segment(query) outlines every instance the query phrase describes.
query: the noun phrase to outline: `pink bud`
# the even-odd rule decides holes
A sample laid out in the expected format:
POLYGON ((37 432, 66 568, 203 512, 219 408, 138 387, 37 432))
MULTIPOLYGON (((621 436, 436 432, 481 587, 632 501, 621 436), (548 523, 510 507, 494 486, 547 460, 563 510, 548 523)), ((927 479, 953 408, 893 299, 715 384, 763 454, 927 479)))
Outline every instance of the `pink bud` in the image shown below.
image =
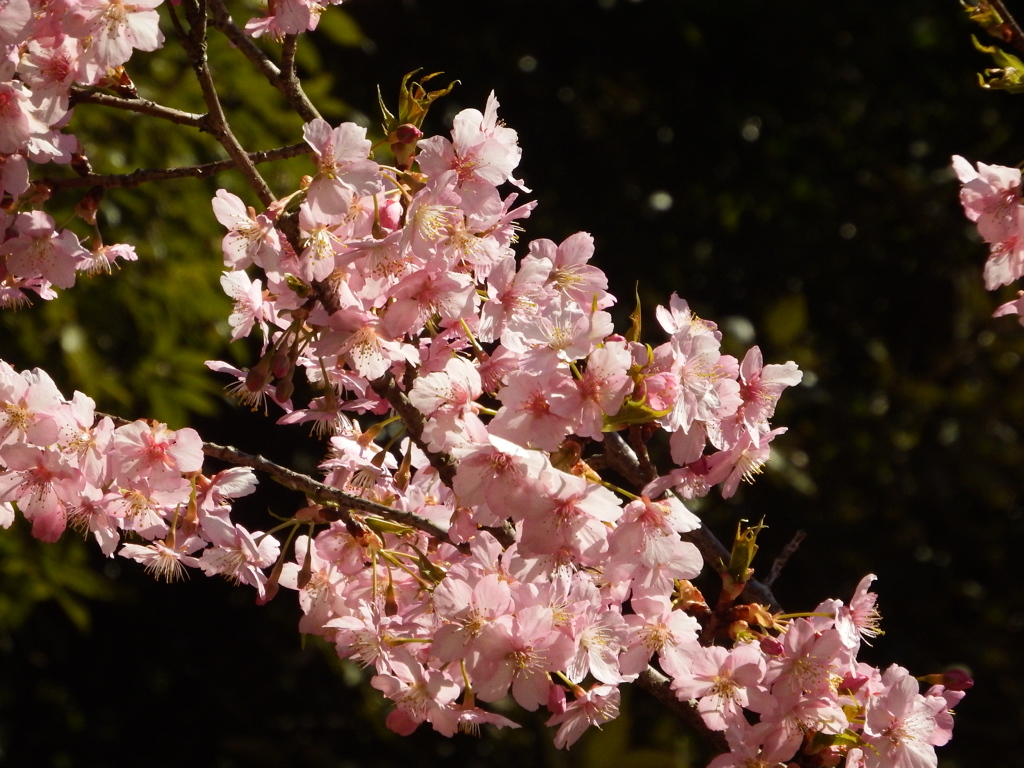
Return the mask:
POLYGON ((398 142, 405 144, 410 144, 416 142, 423 136, 423 132, 414 125, 406 123, 397 127, 394 132, 394 139, 398 142))

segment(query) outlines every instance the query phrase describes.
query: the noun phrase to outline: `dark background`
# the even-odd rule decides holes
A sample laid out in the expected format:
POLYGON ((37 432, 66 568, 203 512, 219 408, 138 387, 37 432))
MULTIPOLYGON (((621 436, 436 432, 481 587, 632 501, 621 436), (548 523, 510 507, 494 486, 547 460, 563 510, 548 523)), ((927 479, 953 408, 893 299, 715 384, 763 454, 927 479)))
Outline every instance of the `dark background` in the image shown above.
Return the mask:
MULTIPOLYGON (((1021 575, 1024 327, 989 314, 1015 291, 989 295, 980 282, 986 250, 960 212, 949 156, 1013 165, 1023 161, 1022 98, 979 89, 975 73, 991 64, 970 43, 971 28, 955 2, 910 1, 897 4, 696 3, 673 0, 422 2, 355 0, 325 13, 313 47, 304 41, 303 64, 329 72, 309 82, 312 94, 332 120, 361 119, 375 126, 376 85, 392 106, 400 77, 419 66, 462 81, 431 113, 427 132, 445 131, 451 116, 497 92, 504 121, 518 131, 524 155, 519 171, 540 204, 522 240, 590 231, 597 241, 596 263, 610 275, 624 329, 635 285, 646 311, 648 341, 659 343, 652 308, 677 290, 702 316, 720 323, 735 355, 757 342, 770 362, 798 361, 806 384, 786 393, 774 423, 787 426, 764 476, 727 503, 712 497, 698 511, 723 540, 740 519, 768 518, 759 562, 764 568, 799 528, 809 535, 775 587, 790 610, 808 610, 828 596, 847 598, 862 575, 875 572, 886 633, 863 656, 881 667, 897 661, 919 675, 964 665, 978 683, 958 708, 954 742, 940 750, 940 766, 1014 765, 1024 718, 1021 575)), ((566 754, 553 752, 535 718, 520 732, 447 740, 424 732, 411 739, 389 738, 381 726, 386 709, 350 669, 312 641, 301 647, 291 595, 256 609, 248 592, 200 576, 172 586, 152 584, 132 562, 107 561, 76 546, 37 546, 20 530, 0 538, 0 762, 12 765, 110 765, 311 766, 442 765, 688 765, 702 758, 681 727, 635 691, 623 718, 566 754)), ((231 408, 200 361, 244 352, 224 352, 226 301, 215 294, 219 252, 206 189, 188 182, 171 193, 108 196, 108 226, 139 241, 142 262, 7 320, 0 354, 19 365, 45 365, 65 386, 97 394, 101 406, 131 416, 152 414, 308 469, 321 449, 297 430, 261 436, 262 418, 231 408)), ((82 134, 123 131, 122 152, 92 157, 100 172, 206 158, 210 142, 176 145, 158 139, 147 122, 79 112, 82 134)), ((297 141, 298 123, 238 75, 231 107, 263 116, 239 129, 252 149, 297 141)), ((150 72, 167 90, 166 103, 189 105, 173 64, 150 72)), ((227 49, 211 53, 225 82, 245 71, 227 49)), ((263 496, 246 515, 294 502, 263 496)), ((278 189, 308 165, 282 164, 278 189)))

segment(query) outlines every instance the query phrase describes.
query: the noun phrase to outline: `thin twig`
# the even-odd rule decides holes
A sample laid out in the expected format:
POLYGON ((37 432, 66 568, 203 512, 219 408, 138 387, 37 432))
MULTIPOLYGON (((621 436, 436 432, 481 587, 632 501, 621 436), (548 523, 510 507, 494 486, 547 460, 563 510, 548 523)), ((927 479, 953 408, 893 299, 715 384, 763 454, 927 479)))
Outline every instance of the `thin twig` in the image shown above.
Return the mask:
POLYGON ((226 36, 259 70, 273 87, 278 89, 304 121, 309 122, 322 116, 306 95, 293 69, 290 75, 285 75, 281 70, 232 19, 222 0, 209 0, 210 24, 226 36))
MULTIPOLYGON (((34 181, 36 185, 44 186, 53 191, 73 188, 90 187, 115 188, 133 188, 148 182, 180 178, 205 178, 237 167, 232 158, 198 165, 161 169, 141 169, 125 174, 100 175, 94 174, 71 178, 45 178, 34 181)), ((256 164, 308 154, 312 151, 307 143, 299 143, 271 150, 247 153, 251 161, 256 164)))
POLYGON ((152 116, 178 124, 190 126, 201 130, 204 124, 205 115, 190 113, 164 106, 146 99, 124 98, 102 93, 90 91, 74 85, 71 90, 70 103, 73 106, 80 104, 95 104, 152 116))
POLYGON ((792 539, 783 549, 775 559, 768 574, 762 581, 764 585, 769 587, 774 583, 789 560, 797 551, 801 543, 806 537, 806 532, 802 530, 798 530, 794 535, 792 539))
MULTIPOLYGON (((269 475, 277 482, 287 488, 304 493, 313 500, 335 505, 344 510, 354 510, 378 516, 391 521, 417 529, 443 542, 452 544, 447 532, 439 526, 419 515, 385 506, 347 493, 257 455, 248 454, 233 447, 204 442, 203 451, 205 455, 236 465, 257 469, 269 475)), ((329 512, 324 515, 329 518, 329 512)))

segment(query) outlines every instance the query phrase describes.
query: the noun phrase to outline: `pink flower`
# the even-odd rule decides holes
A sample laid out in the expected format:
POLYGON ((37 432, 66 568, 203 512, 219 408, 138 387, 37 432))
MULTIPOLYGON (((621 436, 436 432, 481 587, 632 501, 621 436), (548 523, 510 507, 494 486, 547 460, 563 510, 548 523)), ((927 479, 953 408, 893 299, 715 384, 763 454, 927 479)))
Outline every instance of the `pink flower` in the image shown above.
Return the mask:
POLYGON ((595 686, 588 691, 577 688, 576 698, 563 711, 551 717, 546 724, 551 726, 560 725, 554 740, 556 748, 567 748, 576 742, 585 730, 592 725, 598 726, 619 717, 620 693, 617 686, 605 684, 595 686))
POLYGON ((417 159, 421 170, 433 178, 451 170, 455 172, 464 210, 470 215, 477 215, 499 202, 495 188, 506 181, 511 181, 525 191, 529 191, 510 175, 518 165, 522 154, 516 131, 501 124, 497 117, 498 102, 492 91, 489 97, 483 115, 476 109, 463 110, 454 118, 451 142, 442 137, 430 137, 419 142, 420 153, 417 159))
POLYGON ((254 37, 259 37, 265 34, 278 41, 282 40, 285 35, 292 35, 315 29, 324 6, 305 0, 277 0, 269 6, 270 11, 266 17, 249 19, 244 30, 254 37))
POLYGON ((540 373, 529 373, 518 371, 510 375, 506 386, 497 394, 503 405, 491 422, 490 429, 493 433, 527 447, 538 448, 554 452, 571 430, 574 414, 570 409, 569 396, 575 393, 575 385, 563 369, 557 368, 540 373))
POLYGON ((631 629, 630 641, 625 645, 627 649, 620 660, 620 668, 623 674, 637 674, 644 670, 653 654, 658 652, 661 668, 672 677, 684 675, 689 668, 689 659, 698 648, 697 635, 700 626, 696 620, 682 611, 674 611, 667 596, 649 596, 633 599, 631 603, 634 614, 625 618, 631 629))
POLYGON ((57 417, 63 402, 62 396, 50 376, 40 369, 18 373, 0 361, 0 446, 24 441, 42 447, 50 446, 59 438, 60 426, 57 417))
POLYGON ((961 156, 953 156, 953 167, 963 185, 960 195, 961 202, 969 219, 977 223, 980 235, 989 243, 998 243, 1008 240, 1019 232, 1021 211, 1020 201, 1021 187, 1021 169, 978 164, 977 171, 961 156))
POLYGON ((402 735, 409 735, 423 722, 445 717, 444 708, 456 700, 460 692, 459 687, 446 673, 425 668, 407 653, 401 658, 394 659, 391 664, 392 674, 378 674, 371 679, 371 685, 397 704, 397 708, 388 716, 386 723, 390 729, 402 735))
POLYGON ((257 215, 252 207, 246 208, 242 200, 234 194, 222 189, 217 191, 216 195, 212 202, 214 213, 218 221, 230 231, 223 237, 222 246, 225 266, 239 271, 252 262, 269 271, 276 271, 281 251, 280 238, 270 219, 264 214, 257 215))
POLYGON ((47 124, 39 118, 37 111, 31 100, 31 92, 20 81, 0 82, 0 154, 12 154, 24 150, 33 136, 46 132, 48 128, 47 124))
POLYGON ((313 210, 331 216, 342 216, 348 212, 353 195, 366 196, 380 192, 383 188, 378 165, 368 158, 372 144, 366 137, 366 129, 353 123, 345 123, 334 129, 324 120, 317 119, 305 124, 303 131, 304 138, 317 155, 317 172, 307 192, 307 198, 313 210))
POLYGON ((84 487, 84 478, 79 470, 70 466, 66 460, 59 452, 34 446, 17 444, 0 447, 0 459, 6 466, 6 471, 0 474, 0 502, 15 502, 25 518, 32 522, 32 535, 48 543, 58 540, 66 525, 66 504, 74 503, 84 487))
POLYGON ((200 567, 200 561, 186 553, 200 548, 206 543, 194 537, 181 549, 171 547, 161 541, 155 541, 148 545, 125 544, 117 554, 143 564, 147 573, 152 574, 155 578, 169 582, 179 580, 182 576, 184 567, 200 567))
POLYGON ((233 329, 232 341, 248 336, 254 324, 258 323, 265 339, 269 332, 268 321, 272 322, 276 320, 272 305, 264 301, 261 280, 250 281, 245 272, 224 272, 220 280, 221 286, 234 303, 233 311, 228 319, 229 326, 233 329))
POLYGON ((799 384, 803 375, 794 362, 790 361, 783 365, 764 365, 760 349, 755 346, 748 350, 740 366, 740 393, 743 403, 738 413, 749 432, 752 440, 759 440, 760 436, 769 431, 768 421, 774 414, 776 404, 784 389, 799 384))
POLYGON ((142 476, 155 487, 174 486, 180 482, 181 475, 200 471, 203 462, 202 441, 197 432, 190 428, 174 431, 161 424, 152 424, 140 420, 118 428, 115 433, 115 454, 120 463, 119 471, 123 477, 142 476))
POLYGON ((698 709, 708 727, 713 730, 724 731, 739 719, 744 717, 743 710, 750 705, 749 690, 759 688, 765 673, 765 659, 756 644, 749 643, 736 646, 730 650, 717 646, 702 647, 694 651, 690 657, 689 666, 685 673, 675 677, 672 683, 672 688, 681 700, 699 699, 698 709))
POLYGON ((902 667, 893 664, 883 675, 882 681, 886 688, 885 692, 869 701, 863 735, 870 748, 864 751, 865 768, 935 768, 937 760, 933 746, 937 716, 946 710, 945 700, 940 697, 925 698, 920 692, 918 682, 902 667))
POLYGON ((159 18, 156 9, 164 0, 134 0, 130 3, 125 3, 120 0, 79 0, 64 21, 64 28, 70 34, 82 40, 90 39, 90 43, 79 59, 79 83, 96 84, 108 71, 127 62, 133 50, 152 51, 162 46, 164 38, 159 28, 159 18))
POLYGON ((82 261, 89 258, 89 254, 81 245, 76 235, 67 229, 57 234, 53 218, 40 211, 18 214, 15 226, 17 235, 0 245, 0 256, 6 256, 6 266, 8 271, 21 277, 39 277, 61 288, 71 288, 75 282, 75 272, 82 261))
POLYGON ((477 649, 480 655, 473 676, 474 689, 481 700, 491 702, 503 698, 511 687, 514 699, 527 710, 534 711, 547 701, 551 681, 548 673, 565 667, 574 653, 571 639, 555 628, 552 610, 545 606, 535 605, 523 609, 510 621, 499 621, 488 625, 477 641, 477 649))
POLYGON ((203 551, 199 566, 207 575, 219 574, 237 584, 244 583, 256 588, 260 599, 265 598, 267 578, 261 569, 269 567, 276 561, 280 551, 280 544, 274 537, 257 531, 251 533, 241 526, 226 524, 216 517, 208 517, 203 525, 203 533, 214 546, 203 551))
POLYGON ((552 240, 543 239, 530 242, 529 251, 523 262, 538 258, 546 259, 551 265, 547 281, 555 291, 587 310, 595 305, 599 309, 604 309, 615 303, 615 297, 607 292, 608 283, 607 276, 598 268, 587 263, 594 255, 594 237, 587 232, 578 232, 557 245, 552 240))
POLYGON ((713 454, 707 458, 708 468, 706 481, 709 486, 722 482, 721 494, 723 498, 730 498, 735 493, 742 479, 751 484, 760 473, 770 454, 769 442, 776 436, 787 431, 785 427, 780 427, 762 436, 759 443, 754 443, 748 433, 744 433, 731 448, 713 454))

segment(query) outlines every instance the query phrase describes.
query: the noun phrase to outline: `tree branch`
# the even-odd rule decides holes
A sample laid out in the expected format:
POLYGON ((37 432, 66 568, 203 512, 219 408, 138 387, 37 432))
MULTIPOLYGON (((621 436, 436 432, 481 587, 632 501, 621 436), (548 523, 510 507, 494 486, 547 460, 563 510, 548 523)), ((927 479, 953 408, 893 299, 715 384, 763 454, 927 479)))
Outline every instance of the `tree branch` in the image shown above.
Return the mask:
POLYGON ((232 19, 222 0, 209 0, 210 24, 224 35, 255 65, 268 81, 284 95, 290 105, 300 116, 306 122, 321 118, 320 113, 306 95, 292 67, 286 66, 287 75, 279 68, 232 19))
MULTIPOLYGON (((317 501, 335 505, 344 510, 353 510, 368 513, 421 531, 443 542, 454 545, 447 532, 432 522, 416 514, 388 507, 344 492, 305 475, 277 464, 261 456, 245 453, 233 447, 204 442, 203 451, 205 455, 236 465, 257 469, 267 474, 284 487, 300 492, 317 501)), ((468 553, 468 546, 464 544, 458 547, 468 553)), ((331 518, 328 512, 324 517, 331 518)))
POLYGON ((202 129, 216 138, 235 162, 235 166, 240 172, 265 206, 269 206, 275 201, 276 197, 232 132, 224 112, 207 62, 206 49, 206 35, 207 21, 205 0, 193 0, 183 4, 190 27, 187 33, 183 28, 172 5, 168 6, 170 15, 199 82, 208 110, 202 129))
MULTIPOLYGON (((345 492, 257 455, 250 454, 233 447, 203 441, 203 454, 236 466, 244 466, 261 471, 286 488, 303 493, 312 500, 339 507, 339 512, 356 511, 374 515, 421 531, 443 542, 456 546, 463 552, 469 552, 467 544, 454 545, 447 532, 429 520, 413 513, 392 508, 345 492)), ((118 426, 124 426, 134 422, 117 416, 96 411, 96 418, 108 418, 118 426)), ((330 511, 323 511, 324 519, 333 519, 330 511)), ((344 515, 340 514, 336 519, 343 519, 344 515)))
MULTIPOLYGON (((180 178, 205 178, 221 172, 234 169, 236 165, 233 158, 204 164, 163 169, 141 169, 125 174, 100 175, 91 173, 80 177, 64 178, 45 178, 34 181, 34 185, 42 185, 53 191, 75 188, 90 187, 115 188, 133 188, 148 182, 180 178)), ((265 151, 247 153, 250 160, 256 164, 308 154, 313 150, 305 142, 265 151)))
POLYGON ((73 85, 71 89, 70 105, 75 106, 79 104, 95 104, 152 116, 178 124, 190 126, 202 130, 206 116, 190 113, 167 107, 145 99, 125 98, 92 91, 73 85))
POLYGON ((402 420, 414 442, 425 454, 445 485, 451 487, 454 478, 457 461, 450 455, 429 450, 422 437, 424 422, 423 414, 410 402, 404 392, 399 388, 395 379, 390 372, 370 384, 376 393, 387 401, 402 420))
POLYGON ((765 586, 769 587, 774 583, 789 560, 797 551, 801 543, 806 537, 806 532, 802 530, 798 530, 788 544, 783 549, 775 559, 768 574, 762 581, 765 586))
MULTIPOLYGON (((424 425, 424 416, 408 399, 404 392, 399 388, 393 375, 389 372, 379 379, 370 383, 373 390, 390 404, 401 419, 413 441, 427 457, 430 463, 446 486, 451 489, 457 465, 456 459, 449 454, 436 452, 429 449, 422 436, 424 425)), ((491 533, 502 546, 507 548, 514 542, 515 533, 511 523, 507 522, 502 528, 485 527, 482 529, 491 533)))

